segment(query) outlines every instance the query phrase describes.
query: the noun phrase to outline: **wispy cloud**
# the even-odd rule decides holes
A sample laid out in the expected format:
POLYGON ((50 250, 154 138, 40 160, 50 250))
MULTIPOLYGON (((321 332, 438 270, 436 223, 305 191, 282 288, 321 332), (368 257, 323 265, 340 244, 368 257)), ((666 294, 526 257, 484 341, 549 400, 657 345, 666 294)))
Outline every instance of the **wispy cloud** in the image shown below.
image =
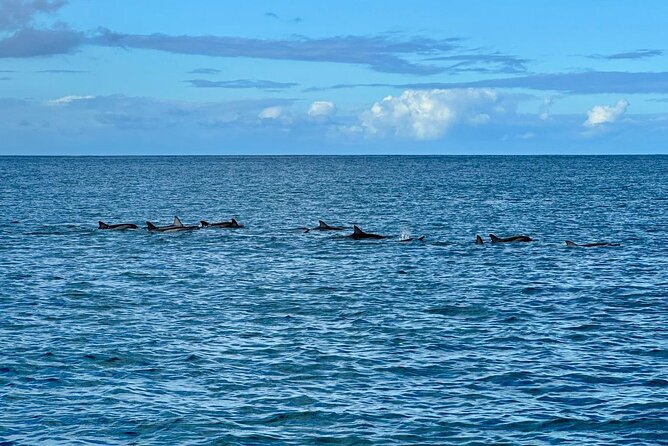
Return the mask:
POLYGON ((221 70, 212 68, 198 68, 188 72, 188 74, 216 74, 221 73, 221 70))
POLYGON ((184 81, 191 84, 192 86, 200 88, 220 88, 237 89, 254 88, 268 90, 286 89, 298 85, 295 83, 289 83, 277 82, 266 80, 252 80, 244 79, 224 81, 212 81, 200 79, 193 79, 184 81))
POLYGON ((278 40, 215 36, 173 36, 162 34, 140 35, 116 33, 109 30, 101 30, 96 37, 89 39, 89 43, 106 46, 148 49, 183 54, 202 55, 216 57, 244 57, 268 59, 357 64, 369 66, 373 70, 381 72, 426 75, 444 72, 444 67, 409 61, 405 57, 434 56, 453 50, 458 39, 435 39, 416 37, 401 39, 386 35, 374 36, 344 36, 316 39, 299 36, 289 39, 278 40))
MULTIPOLYGON (((276 13, 270 11, 263 14, 267 17, 277 20, 281 20, 281 17, 276 13)), ((302 22, 304 20, 300 17, 295 17, 286 21, 297 24, 302 22)))
POLYGON ((660 56, 664 54, 664 50, 654 49, 638 49, 633 51, 610 54, 605 55, 603 54, 594 54, 586 56, 593 59, 614 60, 644 59, 660 56))
POLYGON ((84 101, 88 100, 95 99, 95 97, 90 95, 82 96, 73 95, 69 95, 57 99, 46 101, 46 105, 57 106, 63 105, 67 105, 77 101, 84 101))
POLYGON ((49 69, 45 70, 41 70, 35 71, 35 73, 52 74, 77 74, 86 73, 89 71, 79 70, 57 69, 49 69))
POLYGON ((493 52, 494 53, 464 54, 434 57, 426 59, 432 61, 441 61, 450 63, 452 64, 445 67, 445 71, 452 74, 467 72, 505 74, 510 74, 525 73, 527 70, 526 64, 531 60, 516 56, 493 52))
POLYGON ((328 87, 312 87, 304 91, 317 91, 363 87, 376 87, 406 89, 438 89, 461 88, 517 88, 547 91, 556 91, 577 94, 603 94, 607 93, 634 94, 668 93, 668 72, 614 72, 588 71, 587 72, 569 73, 540 74, 508 78, 498 78, 469 82, 438 82, 404 83, 398 84, 382 83, 339 84, 328 87))

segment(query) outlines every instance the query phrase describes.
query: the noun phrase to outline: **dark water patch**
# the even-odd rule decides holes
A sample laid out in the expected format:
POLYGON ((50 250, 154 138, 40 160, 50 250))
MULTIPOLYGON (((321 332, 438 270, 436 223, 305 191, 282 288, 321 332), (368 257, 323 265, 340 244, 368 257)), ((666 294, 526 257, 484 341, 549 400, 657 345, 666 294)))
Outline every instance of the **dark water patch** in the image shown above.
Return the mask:
POLYGON ((601 325, 593 323, 587 323, 583 324, 564 327, 565 330, 582 331, 597 331, 601 329, 601 325))
POLYGON ((444 316, 449 316, 453 317, 457 316, 468 317, 473 317, 477 316, 481 317, 487 315, 487 308, 480 306, 460 306, 452 305, 450 306, 441 306, 427 309, 426 312, 429 314, 444 316))
POLYGON ((668 387, 668 380, 664 379, 656 378, 657 379, 652 379, 646 382, 645 385, 649 387, 668 387))
POLYGON ((299 422, 310 423, 314 419, 320 415, 320 413, 312 411, 306 411, 304 412, 292 412, 284 413, 273 415, 269 417, 258 422, 258 423, 270 425, 274 424, 281 424, 279 425, 289 424, 293 422, 299 422))

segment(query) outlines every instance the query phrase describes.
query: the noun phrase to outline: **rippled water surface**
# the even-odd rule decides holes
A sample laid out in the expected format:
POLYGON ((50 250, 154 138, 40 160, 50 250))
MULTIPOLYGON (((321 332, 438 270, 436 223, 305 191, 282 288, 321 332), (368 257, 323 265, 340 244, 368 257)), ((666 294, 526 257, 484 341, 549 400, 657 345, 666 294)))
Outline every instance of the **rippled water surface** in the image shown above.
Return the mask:
POLYGON ((668 157, 248 157, 0 158, 0 444, 434 444, 562 444, 639 445, 668 444, 668 157), (169 224, 175 214, 186 224, 235 218, 246 227, 238 230, 210 229, 168 234, 97 230, 97 221, 169 224), (389 235, 389 239, 356 241, 335 233, 299 230, 318 221, 389 235), (474 245, 475 235, 527 235, 535 239, 532 243, 474 245), (566 239, 579 242, 621 242, 619 247, 565 248, 566 239), (400 237, 426 235, 425 242, 399 243, 400 237))

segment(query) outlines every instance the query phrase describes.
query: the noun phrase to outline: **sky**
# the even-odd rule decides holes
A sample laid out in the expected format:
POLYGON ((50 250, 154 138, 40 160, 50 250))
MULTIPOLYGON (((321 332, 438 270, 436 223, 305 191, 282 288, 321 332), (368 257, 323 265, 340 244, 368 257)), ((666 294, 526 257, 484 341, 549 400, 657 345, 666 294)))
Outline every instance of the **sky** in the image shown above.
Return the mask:
POLYGON ((287 154, 668 154, 668 1, 527 1, 366 1, 263 0, 254 2, 161 0, 0 0, 0 155, 287 154))

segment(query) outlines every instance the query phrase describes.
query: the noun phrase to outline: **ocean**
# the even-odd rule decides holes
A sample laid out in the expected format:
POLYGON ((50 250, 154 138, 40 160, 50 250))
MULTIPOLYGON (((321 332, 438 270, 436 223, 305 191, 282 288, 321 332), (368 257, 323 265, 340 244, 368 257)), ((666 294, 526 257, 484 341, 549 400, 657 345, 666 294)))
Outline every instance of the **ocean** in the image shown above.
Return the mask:
POLYGON ((530 445, 668 445, 668 156, 338 156, 184 157, 0 157, 0 444, 283 445, 530 445), (148 233, 145 221, 168 225, 176 215, 186 224, 237 219, 244 229, 206 229, 173 233, 148 233), (528 235, 530 243, 490 244, 488 235, 528 235), (135 231, 98 231, 97 221, 139 224, 135 231), (352 225, 389 237, 381 240, 351 240, 352 225), (564 241, 621 243, 618 247, 567 248, 564 241), (322 220, 347 230, 303 232, 322 220), (425 241, 399 242, 401 238, 423 236, 425 241), (474 244, 477 233, 486 239, 483 245, 474 244))

